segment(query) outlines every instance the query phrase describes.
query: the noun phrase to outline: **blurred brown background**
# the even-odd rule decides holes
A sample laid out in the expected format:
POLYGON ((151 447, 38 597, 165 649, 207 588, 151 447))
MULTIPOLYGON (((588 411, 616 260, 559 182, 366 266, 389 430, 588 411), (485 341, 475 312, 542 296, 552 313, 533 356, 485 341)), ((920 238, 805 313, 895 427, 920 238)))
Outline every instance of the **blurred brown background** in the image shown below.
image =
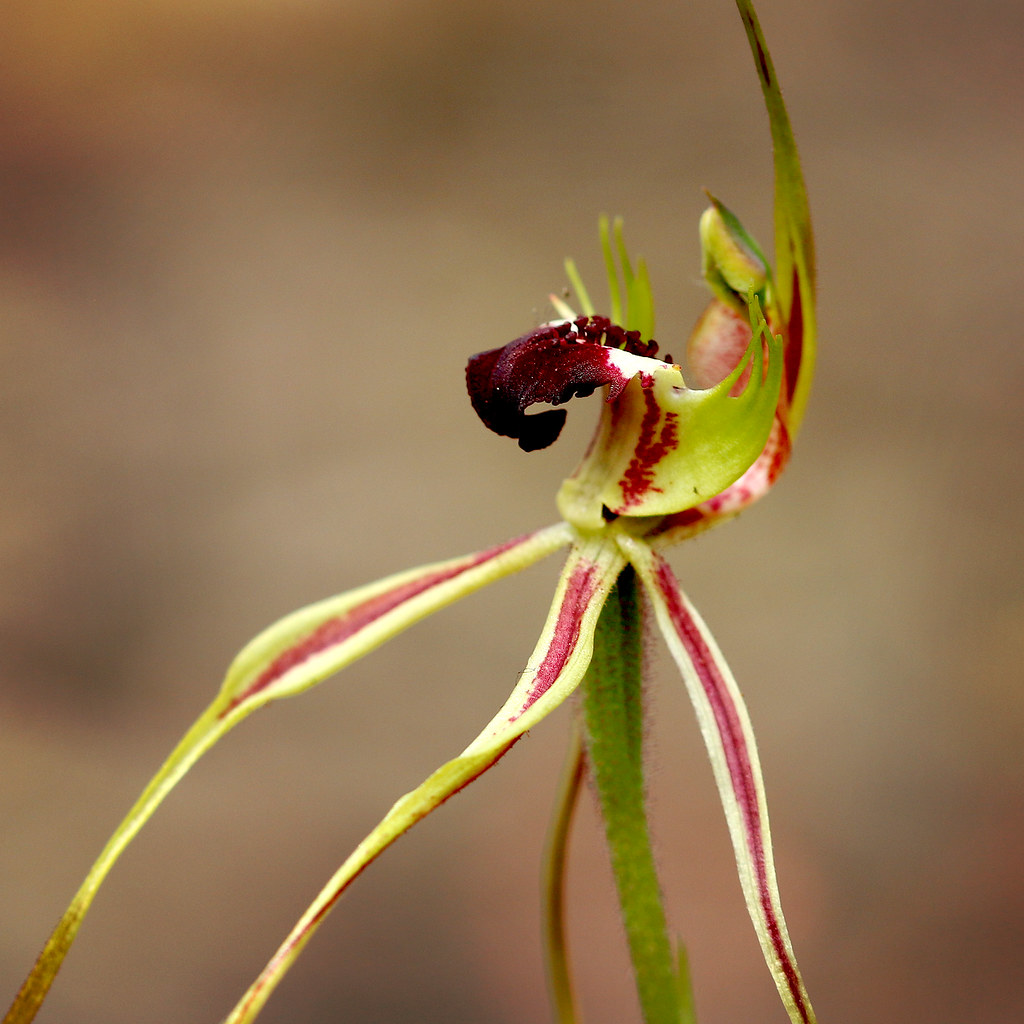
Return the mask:
MULTIPOLYGON (((553 492, 584 444, 597 410, 579 402, 560 443, 530 457, 478 425, 462 390, 464 358, 533 327, 572 252, 597 287, 596 215, 622 212, 632 244, 652 265, 661 341, 677 350, 703 303, 695 222, 709 186, 770 246, 770 168, 766 124, 740 21, 728 0, 518 3, 339 0, 96 0, 53 4, 7 0, 0 54, 0 993, 12 994, 97 851, 159 762, 210 696, 234 650, 269 621, 300 604, 413 564, 474 550, 554 519, 553 492)), ((822 1022, 1017 1024, 1024 995, 1024 720, 1021 478, 1022 6, 1015 0, 960 4, 763 0, 761 13, 803 151, 819 242, 822 346, 816 392, 792 468, 769 502, 673 556, 747 692, 765 761, 784 902, 804 972, 822 1022)), ((329 873, 393 800, 466 743, 504 697, 531 650, 558 571, 554 560, 450 609, 308 695, 257 714, 197 767, 113 872, 39 1021, 57 1024, 177 1024, 220 1020, 329 873)), ((486 777, 399 843, 357 884, 265 1011, 266 1022, 542 1022, 548 1019, 538 935, 537 863, 570 712, 563 709, 486 777)), ((784 1019, 747 922, 710 773, 675 671, 657 660, 652 801, 672 918, 691 951, 701 1024, 784 1019)), ((587 1022, 613 1024, 637 1019, 600 838, 588 799, 574 849, 572 929, 587 1022)))

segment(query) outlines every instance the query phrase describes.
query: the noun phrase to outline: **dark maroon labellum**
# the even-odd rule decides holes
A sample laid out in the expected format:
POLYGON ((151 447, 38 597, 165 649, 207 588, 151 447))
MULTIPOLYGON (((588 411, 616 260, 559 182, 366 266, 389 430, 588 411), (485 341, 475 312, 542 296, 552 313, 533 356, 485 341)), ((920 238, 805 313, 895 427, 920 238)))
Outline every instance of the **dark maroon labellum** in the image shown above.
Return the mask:
POLYGON ((603 317, 581 317, 576 320, 544 325, 501 348, 485 351, 470 358, 466 370, 467 386, 474 410, 489 429, 500 435, 515 438, 524 452, 546 448, 558 437, 566 418, 565 410, 549 410, 529 415, 524 412, 529 406, 539 403, 562 405, 574 397, 587 397, 603 385, 616 385, 612 398, 625 384, 622 373, 609 360, 608 346, 625 349, 637 355, 652 356, 657 352, 656 342, 641 342, 638 332, 624 330, 603 317))

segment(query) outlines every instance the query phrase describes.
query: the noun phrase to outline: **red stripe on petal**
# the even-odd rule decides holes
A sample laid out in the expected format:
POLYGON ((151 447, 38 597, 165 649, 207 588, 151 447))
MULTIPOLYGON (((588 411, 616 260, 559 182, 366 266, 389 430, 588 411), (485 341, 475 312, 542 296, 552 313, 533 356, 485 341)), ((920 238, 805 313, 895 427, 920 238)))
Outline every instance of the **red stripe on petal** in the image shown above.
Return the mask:
POLYGON ((674 575, 666 563, 659 557, 656 568, 659 587, 666 600, 674 627, 696 670, 713 711, 735 791, 746 826, 750 852, 757 866, 763 865, 763 851, 760 841, 760 812, 754 779, 740 720, 734 704, 728 697, 724 681, 704 640, 681 600, 674 575))
POLYGON ((222 713, 222 717, 240 705, 274 684, 288 672, 319 654, 348 640, 393 610, 417 596, 486 562, 523 543, 526 537, 519 537, 470 557, 458 564, 406 582, 369 598, 341 615, 327 619, 318 627, 281 652, 244 691, 235 697, 222 713))
POLYGON ((508 721, 513 723, 543 696, 560 675, 578 645, 583 617, 594 595, 597 584, 597 565, 588 561, 581 561, 574 569, 568 582, 555 627, 545 655, 535 674, 535 680, 522 706, 508 721))
POLYGON ((804 328, 801 283, 796 264, 793 267, 792 302, 786 330, 786 389, 787 403, 791 400, 797 385, 803 352, 804 328))
POLYGON ((622 490, 622 504, 618 511, 626 513, 652 491, 661 493, 663 489, 652 485, 658 463, 677 447, 679 441, 678 414, 662 409, 653 390, 644 390, 642 394, 645 406, 634 453, 619 483, 622 490))
POLYGON ((763 824, 754 772, 740 715, 714 657, 683 601, 677 582, 668 564, 656 556, 655 569, 658 586, 666 602, 673 626, 691 661, 711 707, 724 752, 733 789, 743 821, 747 844, 754 871, 761 911, 773 949, 785 976, 790 995, 803 1021, 811 1022, 813 1018, 804 996, 800 977, 783 935, 782 926, 772 898, 772 884, 768 874, 763 836, 763 824))

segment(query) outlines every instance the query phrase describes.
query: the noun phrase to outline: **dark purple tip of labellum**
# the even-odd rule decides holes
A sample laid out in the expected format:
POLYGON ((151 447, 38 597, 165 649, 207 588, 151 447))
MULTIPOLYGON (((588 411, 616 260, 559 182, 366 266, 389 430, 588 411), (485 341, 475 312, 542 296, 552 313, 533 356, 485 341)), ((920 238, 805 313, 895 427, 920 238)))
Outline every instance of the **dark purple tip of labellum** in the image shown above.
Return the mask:
POLYGON ((467 386, 474 410, 489 429, 500 435, 515 438, 524 452, 546 448, 558 437, 566 418, 565 410, 549 410, 529 415, 524 412, 529 406, 539 403, 562 405, 574 397, 586 397, 605 384, 624 386, 621 373, 607 359, 607 347, 624 349, 634 354, 651 357, 657 354, 656 342, 642 342, 639 332, 625 330, 604 317, 580 317, 573 321, 543 325, 503 347, 480 353, 470 358, 466 370, 467 386))

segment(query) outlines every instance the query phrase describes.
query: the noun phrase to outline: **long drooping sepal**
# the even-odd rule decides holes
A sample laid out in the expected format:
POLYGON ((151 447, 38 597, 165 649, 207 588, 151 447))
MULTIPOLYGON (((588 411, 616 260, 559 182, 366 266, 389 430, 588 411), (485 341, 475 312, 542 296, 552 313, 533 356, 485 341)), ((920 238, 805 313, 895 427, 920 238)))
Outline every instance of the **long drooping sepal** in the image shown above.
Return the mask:
POLYGON ((397 838, 498 761, 525 732, 561 704, 581 680, 592 655, 594 631, 603 604, 626 560, 612 541, 594 540, 572 547, 540 639, 521 678, 503 707, 472 743, 460 755, 434 772, 417 788, 399 799, 374 830, 364 839, 324 887, 258 977, 226 1019, 224 1024, 246 1024, 254 1020, 277 985, 349 884, 397 838))
POLYGON ((366 654, 421 619, 488 584, 523 569, 570 542, 573 533, 561 523, 474 554, 406 571, 294 612, 260 634, 239 653, 230 667, 218 698, 225 716, 250 712, 268 701, 302 692, 366 654))
POLYGON ((782 911, 775 872, 762 774, 751 724, 741 693, 710 632, 686 598, 668 564, 644 543, 625 538, 620 541, 644 584, 671 653, 681 671, 695 709, 721 797, 733 845, 745 900, 768 966, 793 1024, 814 1024, 815 1017, 794 956, 782 911))
POLYGON ((318 603, 287 616, 255 638, 237 655, 215 700, 188 731, 111 837, 51 936, 4 1019, 4 1024, 29 1024, 38 1012, 99 888, 117 859, 175 785, 201 756, 241 720, 270 700, 299 693, 357 660, 424 617, 491 582, 525 568, 568 543, 572 535, 568 527, 561 523, 475 554, 415 569, 318 603))
POLYGON ((747 34, 765 101, 773 140, 775 177, 775 260, 774 291, 780 321, 786 341, 787 391, 790 406, 787 424, 791 436, 795 435, 804 413, 814 369, 816 334, 816 279, 814 242, 805 184, 793 132, 770 54, 751 0, 736 0, 747 34))

